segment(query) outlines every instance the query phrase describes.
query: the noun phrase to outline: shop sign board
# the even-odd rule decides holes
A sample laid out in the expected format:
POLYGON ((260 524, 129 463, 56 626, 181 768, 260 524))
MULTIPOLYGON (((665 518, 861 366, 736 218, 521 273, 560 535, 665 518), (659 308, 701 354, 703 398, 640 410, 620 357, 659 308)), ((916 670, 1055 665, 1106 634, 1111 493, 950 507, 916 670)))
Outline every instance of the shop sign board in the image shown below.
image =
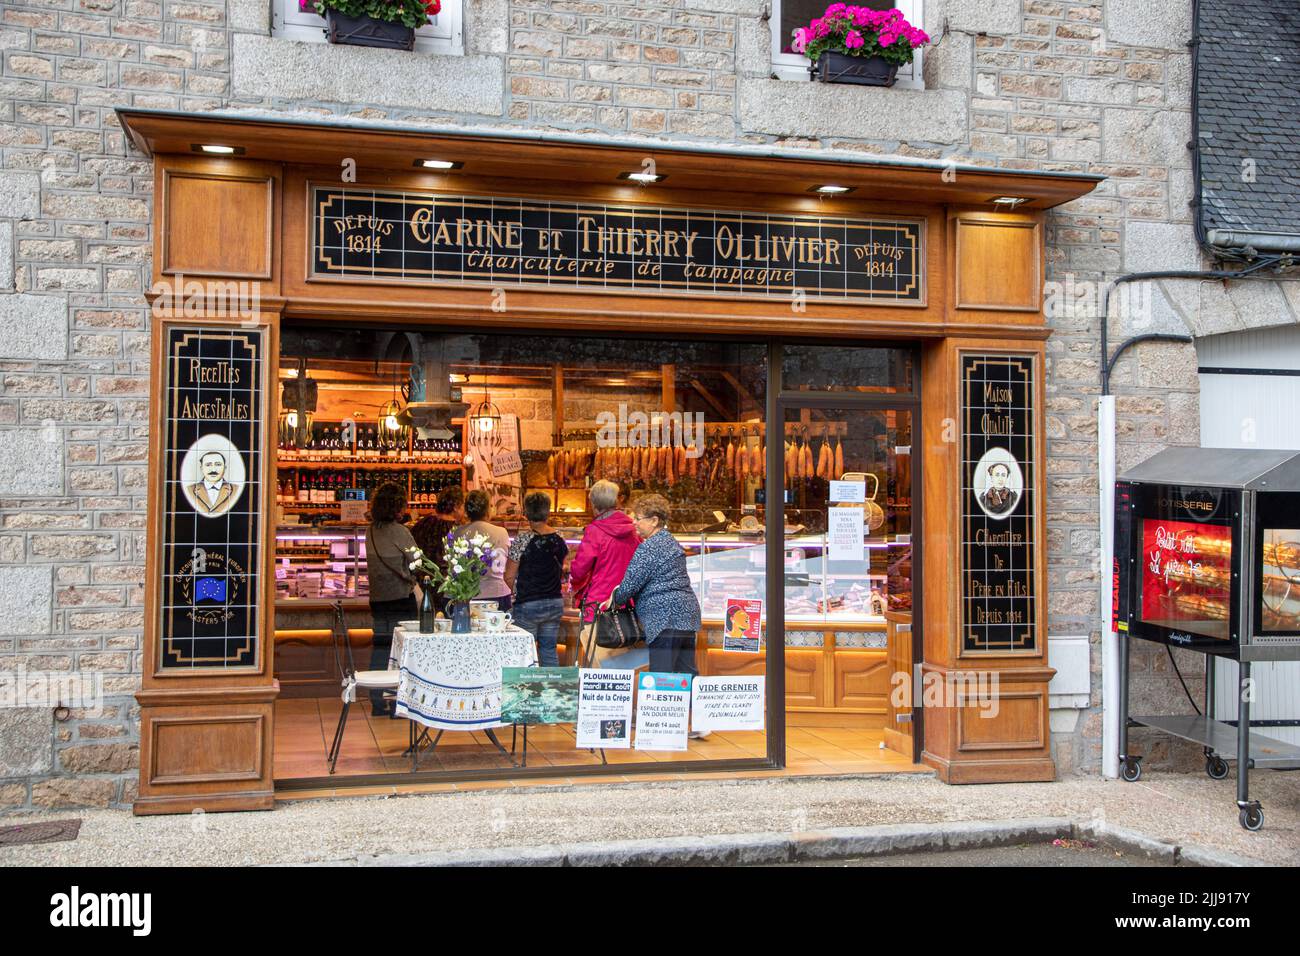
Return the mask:
POLYGON ((1036 566, 1038 557, 1037 526, 1035 406, 1037 356, 1023 353, 961 354, 962 500, 961 527, 962 577, 962 653, 1038 653, 1036 566))
POLYGON ((792 296, 924 306, 925 223, 923 219, 891 217, 869 218, 572 202, 316 185, 312 185, 309 279, 433 284, 464 283, 594 289, 603 291, 788 298, 792 296))
POLYGON ((162 491, 159 668, 170 671, 201 668, 252 668, 258 663, 260 570, 263 543, 260 529, 263 395, 261 380, 265 333, 264 329, 166 326, 162 378, 165 426, 161 443, 162 491))

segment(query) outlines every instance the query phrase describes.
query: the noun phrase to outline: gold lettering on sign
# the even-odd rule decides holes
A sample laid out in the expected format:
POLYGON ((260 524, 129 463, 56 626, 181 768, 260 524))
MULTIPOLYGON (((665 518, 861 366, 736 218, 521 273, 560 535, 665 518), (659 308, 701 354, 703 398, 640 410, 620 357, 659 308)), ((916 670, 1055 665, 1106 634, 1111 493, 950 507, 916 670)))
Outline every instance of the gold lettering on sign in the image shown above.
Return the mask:
POLYGON ((432 218, 432 209, 428 207, 421 207, 416 209, 411 218, 410 225, 411 231, 415 239, 422 243, 429 242, 428 225, 432 218))
POLYGON ((218 360, 214 362, 205 363, 197 358, 190 358, 189 363, 189 385, 236 385, 240 383, 240 369, 233 363, 227 360, 218 360))
POLYGON ((201 402, 192 401, 188 396, 183 396, 181 404, 180 417, 185 419, 200 420, 248 420, 250 416, 250 406, 243 402, 236 402, 220 397, 201 402))
POLYGON ((923 237, 921 226, 904 222, 669 209, 552 204, 542 201, 344 190, 330 193, 320 208, 313 272, 371 278, 481 280, 483 271, 510 272, 513 282, 544 281, 552 277, 666 291, 699 291, 776 294, 795 285, 798 269, 810 274, 799 281, 813 294, 878 296, 913 301, 922 299, 923 237))

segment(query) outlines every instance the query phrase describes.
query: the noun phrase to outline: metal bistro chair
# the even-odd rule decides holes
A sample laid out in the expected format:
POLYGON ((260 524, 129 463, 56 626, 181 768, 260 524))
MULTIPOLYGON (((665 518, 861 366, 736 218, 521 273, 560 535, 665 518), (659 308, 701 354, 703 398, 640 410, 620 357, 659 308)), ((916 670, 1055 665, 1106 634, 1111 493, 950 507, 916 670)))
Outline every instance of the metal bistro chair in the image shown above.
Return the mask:
POLYGON ((350 707, 357 698, 358 691, 366 692, 376 690, 397 692, 400 680, 400 672, 396 670, 372 671, 357 671, 350 641, 342 601, 337 601, 333 603, 332 637, 336 666, 342 675, 342 709, 339 721, 328 756, 330 775, 334 774, 350 707))

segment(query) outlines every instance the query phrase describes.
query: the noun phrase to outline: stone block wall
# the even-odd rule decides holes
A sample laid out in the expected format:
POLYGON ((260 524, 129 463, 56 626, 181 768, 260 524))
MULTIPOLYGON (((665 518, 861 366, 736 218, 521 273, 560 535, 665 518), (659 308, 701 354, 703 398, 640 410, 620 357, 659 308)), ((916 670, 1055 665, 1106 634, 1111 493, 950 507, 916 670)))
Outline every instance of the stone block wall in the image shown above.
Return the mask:
MULTIPOLYGON (((1047 280, 1063 291, 1051 309, 1047 389, 1050 631, 1093 636, 1094 707, 1054 743, 1061 772, 1096 772, 1100 745, 1095 401, 1099 392, 1098 293, 1119 272, 1202 262, 1190 226, 1190 0, 926 0, 923 21, 936 42, 925 58, 925 89, 872 89, 780 81, 770 75, 771 25, 759 0, 466 0, 464 56, 439 56, 288 41, 271 36, 270 0, 10 0, 0 16, 0 670, 102 674, 106 708, 94 717, 75 709, 55 723, 48 708, 0 708, 0 807, 124 804, 132 800, 139 733, 132 699, 140 674, 150 325, 145 293, 151 254, 152 164, 125 143, 113 107, 261 113, 435 126, 542 129, 632 139, 764 144, 1029 169, 1097 172, 1109 177, 1094 193, 1051 214, 1047 280)), ((1151 345, 1130 352, 1116 370, 1121 469, 1167 444, 1198 442, 1196 359, 1191 346, 1151 345)), ((1166 282, 1112 320, 1113 341, 1142 330, 1208 331, 1295 319, 1300 306, 1294 283, 1252 283, 1249 292, 1208 283, 1166 282)), ((1181 693, 1163 655, 1143 652, 1138 698, 1176 708, 1181 693)))

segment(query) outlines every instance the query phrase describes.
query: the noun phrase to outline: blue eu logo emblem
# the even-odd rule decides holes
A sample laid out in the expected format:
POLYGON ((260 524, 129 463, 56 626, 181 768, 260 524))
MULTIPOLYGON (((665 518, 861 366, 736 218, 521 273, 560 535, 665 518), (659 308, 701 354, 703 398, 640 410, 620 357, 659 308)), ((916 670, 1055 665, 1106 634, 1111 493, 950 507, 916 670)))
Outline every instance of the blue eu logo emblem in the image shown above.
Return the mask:
POLYGON ((179 593, 176 603, 186 608, 186 615, 197 624, 222 625, 233 617, 231 606, 239 603, 241 590, 246 582, 246 573, 239 563, 216 551, 205 549, 195 549, 201 552, 179 568, 174 580, 179 593))
POLYGON ((194 600, 196 604, 207 601, 225 604, 227 591, 227 582, 223 579, 205 577, 198 580, 195 587, 194 600))

